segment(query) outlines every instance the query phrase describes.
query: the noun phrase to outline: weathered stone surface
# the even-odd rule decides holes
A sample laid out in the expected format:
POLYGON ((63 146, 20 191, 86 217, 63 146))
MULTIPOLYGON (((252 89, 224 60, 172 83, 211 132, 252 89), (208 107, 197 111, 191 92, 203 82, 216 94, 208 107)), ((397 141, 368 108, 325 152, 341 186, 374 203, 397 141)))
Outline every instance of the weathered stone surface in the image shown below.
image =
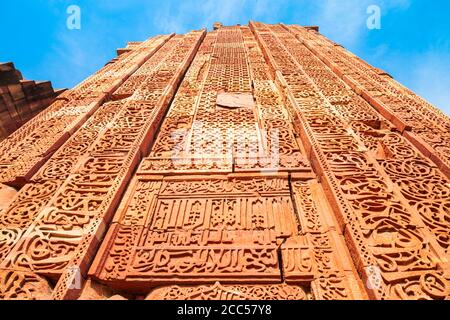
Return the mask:
POLYGON ((13 200, 17 193, 17 190, 11 187, 1 184, 0 185, 0 212, 4 209, 8 207, 9 205, 13 200))
POLYGON ((55 91, 50 82, 40 82, 24 80, 21 73, 15 67, 13 63, 0 63, 0 142, 40 112, 49 106, 56 97, 64 91, 62 90, 55 91))
POLYGON ((298 286, 292 286, 284 284, 268 285, 224 285, 218 282, 212 285, 184 287, 174 286, 157 288, 146 297, 146 300, 298 300, 312 300, 312 294, 305 288, 298 286))
POLYGON ((119 57, 76 88, 67 92, 50 107, 51 111, 36 117, 0 146, 0 181, 21 188, 16 194, 6 190, 0 214, 0 286, 0 298, 9 299, 166 299, 177 300, 204 299, 255 300, 259 299, 330 300, 361 299, 448 299, 450 295, 450 186, 448 166, 450 119, 389 77, 384 71, 371 67, 318 33, 319 28, 251 23, 247 26, 226 27, 217 22, 212 32, 194 31, 184 35, 160 36, 119 50, 119 57))
POLYGON ((5 300, 50 300, 52 289, 49 283, 43 278, 28 272, 20 272, 9 270, 0 270, 0 299, 5 300))
POLYGON ((253 108, 254 106, 254 100, 253 95, 249 94, 232 93, 228 93, 222 92, 217 95, 217 106, 221 107, 234 109, 239 108, 253 108))

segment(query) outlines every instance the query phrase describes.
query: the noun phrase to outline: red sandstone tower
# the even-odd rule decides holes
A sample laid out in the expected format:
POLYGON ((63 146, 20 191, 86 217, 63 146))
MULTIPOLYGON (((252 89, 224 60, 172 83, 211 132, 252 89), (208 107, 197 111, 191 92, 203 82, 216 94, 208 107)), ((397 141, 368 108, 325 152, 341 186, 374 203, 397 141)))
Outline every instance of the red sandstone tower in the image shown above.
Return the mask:
POLYGON ((213 31, 199 30, 183 35, 162 35, 120 50, 120 56, 77 87, 62 94, 48 109, 38 115, 0 145, 0 180, 4 194, 0 208, 0 299, 201 299, 450 299, 450 118, 379 70, 374 68, 318 33, 317 28, 251 23, 247 26, 225 27, 217 23, 213 31))

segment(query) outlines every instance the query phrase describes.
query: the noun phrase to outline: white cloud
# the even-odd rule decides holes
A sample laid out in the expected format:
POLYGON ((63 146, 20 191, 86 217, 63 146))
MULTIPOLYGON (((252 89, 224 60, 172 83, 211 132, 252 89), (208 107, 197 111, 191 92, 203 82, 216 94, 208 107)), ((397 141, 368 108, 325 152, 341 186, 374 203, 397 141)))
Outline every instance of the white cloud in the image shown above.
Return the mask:
MULTIPOLYGON (((282 9, 287 2, 286 0, 275 1, 267 0, 225 0, 221 1, 215 0, 205 0, 201 1, 193 0, 187 0, 176 4, 172 2, 163 3, 158 8, 158 14, 154 25, 163 32, 185 32, 191 28, 200 28, 204 27, 211 28, 215 22, 220 22, 226 25, 243 24, 247 24, 249 20, 259 20, 267 22, 279 22, 282 9)), ((148 12, 148 16, 155 16, 154 12, 148 12)))
POLYGON ((321 1, 316 1, 312 19, 314 23, 320 26, 324 34, 336 42, 340 43, 344 43, 348 46, 357 46, 362 40, 362 38, 368 31, 366 24, 368 16, 367 13, 367 8, 372 5, 378 5, 381 9, 382 16, 386 15, 390 10, 399 9, 403 10, 408 8, 411 0, 348 0, 344 1, 340 0, 323 0, 321 1))
POLYGON ((54 7, 59 20, 58 28, 54 35, 53 43, 42 63, 48 69, 48 73, 52 75, 53 81, 55 87, 71 87, 79 83, 102 67, 111 59, 115 56, 115 47, 111 45, 114 42, 112 37, 107 37, 109 25, 103 20, 96 16, 96 12, 86 11, 84 6, 81 7, 81 30, 69 30, 66 25, 65 20, 67 16, 64 6, 54 7))
POLYGON ((154 22, 155 27, 165 33, 175 32, 180 33, 188 31, 190 29, 197 29, 205 27, 211 28, 213 24, 218 21, 225 23, 232 20, 237 21, 241 19, 245 1, 234 0, 222 1, 209 0, 201 1, 187 0, 180 3, 167 2, 158 7, 158 13, 156 16, 154 12, 147 12, 148 15, 156 18, 154 22))

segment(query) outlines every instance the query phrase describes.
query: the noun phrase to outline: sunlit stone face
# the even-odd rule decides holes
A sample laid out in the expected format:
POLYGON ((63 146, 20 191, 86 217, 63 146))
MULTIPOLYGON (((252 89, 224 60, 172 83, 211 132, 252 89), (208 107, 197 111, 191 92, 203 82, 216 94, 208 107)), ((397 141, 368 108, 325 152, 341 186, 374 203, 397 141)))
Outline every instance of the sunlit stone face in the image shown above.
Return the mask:
MULTIPOLYGON (((449 299, 448 259, 450 252, 450 187, 448 118, 378 69, 372 67, 318 33, 318 28, 252 22, 247 26, 225 26, 216 22, 212 31, 200 30, 181 35, 163 35, 119 49, 119 56, 81 84, 61 95, 53 104, 0 145, 0 299, 86 299, 249 300, 449 299)), ((212 310, 185 306, 178 310, 180 315, 207 315, 212 310)), ((371 26, 376 27, 376 10, 373 6, 371 26)), ((76 28, 76 9, 71 21, 76 28)))

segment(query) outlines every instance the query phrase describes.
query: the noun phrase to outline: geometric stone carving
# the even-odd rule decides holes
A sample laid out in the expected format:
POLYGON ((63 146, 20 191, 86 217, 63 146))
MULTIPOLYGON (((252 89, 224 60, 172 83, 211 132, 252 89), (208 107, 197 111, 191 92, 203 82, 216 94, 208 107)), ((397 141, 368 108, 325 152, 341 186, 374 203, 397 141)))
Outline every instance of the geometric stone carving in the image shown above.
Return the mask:
POLYGON ((250 22, 249 26, 224 26, 218 23, 213 31, 199 30, 183 35, 160 36, 119 50, 120 56, 74 89, 66 92, 45 110, 0 145, 0 182, 17 187, 0 209, 0 298, 104 299, 251 300, 450 299, 450 187, 448 161, 450 123, 448 117, 391 79, 385 72, 372 67, 319 34, 317 29, 250 22))

